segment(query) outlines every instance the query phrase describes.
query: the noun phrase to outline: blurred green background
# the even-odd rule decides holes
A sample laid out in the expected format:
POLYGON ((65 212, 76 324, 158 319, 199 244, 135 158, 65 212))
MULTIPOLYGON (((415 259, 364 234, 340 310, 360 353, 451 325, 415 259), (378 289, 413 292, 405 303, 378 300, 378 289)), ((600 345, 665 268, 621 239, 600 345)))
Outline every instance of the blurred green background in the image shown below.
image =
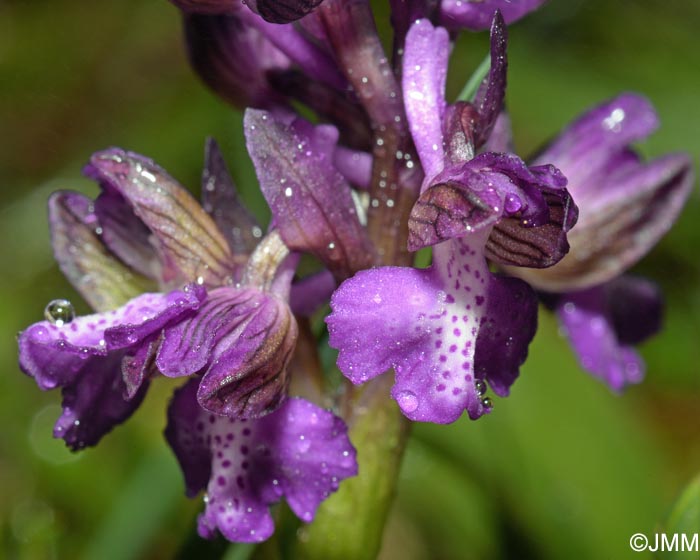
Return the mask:
MULTIPOLYGON (((151 156, 191 189, 198 189, 204 137, 212 135, 219 139, 245 199, 266 219, 243 147, 240 116, 204 89, 188 70, 182 45, 178 12, 164 0, 0 0, 0 233, 2 302, 0 316, 0 558, 218 558, 225 550, 224 542, 202 547, 193 538, 195 518, 202 502, 185 500, 179 471, 162 438, 164 411, 173 384, 159 382, 131 421, 105 438, 99 447, 74 456, 49 435, 59 411, 59 394, 42 392, 16 368, 15 333, 41 317, 46 301, 65 296, 87 311, 52 262, 45 216, 46 196, 55 189, 69 188, 95 194, 95 186, 80 177, 80 168, 93 151, 115 144, 151 156)), ((677 226, 637 269, 659 281, 669 298, 665 331, 641 349, 649 367, 646 382, 617 397, 580 370, 551 318, 545 312, 529 359, 509 399, 496 402, 495 413, 475 423, 464 420, 447 427, 417 425, 409 447, 382 553, 382 559, 609 559, 651 557, 629 551, 630 535, 660 531, 680 492, 700 470, 700 206, 696 191, 677 226)), ((584 108, 627 89, 649 95, 661 115, 662 127, 641 149, 651 157, 680 149, 691 153, 697 166, 700 149, 700 3, 695 0, 552 0, 544 9, 511 28, 508 102, 520 154, 529 154, 584 108)), ((450 88, 454 95, 486 52, 485 35, 462 36, 451 65, 450 88)), ((688 499, 697 509, 699 492, 688 499)), ((374 2, 386 13, 385 0, 374 2)), ((687 552, 677 558, 699 558, 687 552)))

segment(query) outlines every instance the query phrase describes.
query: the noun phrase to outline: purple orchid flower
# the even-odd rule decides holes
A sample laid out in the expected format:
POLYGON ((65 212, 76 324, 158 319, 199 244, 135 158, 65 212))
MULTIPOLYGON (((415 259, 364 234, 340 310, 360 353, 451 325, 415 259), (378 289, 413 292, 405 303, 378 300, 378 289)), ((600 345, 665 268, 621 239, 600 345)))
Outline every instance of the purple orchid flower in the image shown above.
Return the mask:
POLYGON ((250 421, 236 420, 210 414, 199 406, 197 399, 197 380, 192 380, 176 392, 169 409, 166 437, 177 457, 184 472, 188 496, 193 496, 206 487, 205 512, 199 517, 199 535, 212 539, 218 530, 229 540, 237 542, 257 542, 267 539, 273 533, 273 522, 267 506, 278 502, 284 496, 293 512, 305 522, 312 521, 318 505, 334 491, 342 480, 358 473, 355 452, 347 436, 347 428, 341 419, 309 402, 298 398, 289 398, 274 412, 262 418, 250 421))
POLYGON ((569 236, 571 251, 559 264, 547 270, 518 270, 513 272, 539 290, 553 294, 546 299, 556 308, 557 315, 583 367, 617 391, 644 378, 644 363, 632 347, 657 332, 660 327, 662 306, 660 292, 650 281, 622 275, 646 254, 670 228, 677 218, 691 191, 694 180, 690 160, 686 154, 671 154, 646 163, 631 149, 630 143, 646 138, 658 125, 657 115, 648 100, 634 94, 623 94, 586 112, 564 130, 534 162, 551 161, 561 168, 569 179, 569 189, 576 198, 580 211, 579 223, 569 236))
POLYGON ((404 59, 403 82, 407 116, 426 177, 409 222, 409 250, 433 246, 433 266, 424 270, 391 266, 362 271, 343 283, 331 300, 332 313, 327 319, 331 346, 340 350, 337 366, 354 384, 363 382, 393 367, 397 377, 392 393, 404 413, 413 420, 447 423, 456 420, 465 410, 473 420, 490 411, 493 403, 485 394, 488 384, 498 396, 507 396, 536 329, 537 300, 534 292, 521 280, 492 275, 486 259, 523 266, 551 266, 567 252, 566 233, 576 221, 576 209, 565 190, 566 178, 551 165, 528 168, 517 156, 486 152, 474 157, 475 150, 485 142, 501 108, 505 83, 505 26, 498 14, 492 29, 492 69, 473 102, 448 107, 443 96, 448 54, 448 35, 445 29, 433 27, 428 20, 416 21, 407 35, 404 59))
MULTIPOLYGON (((203 374, 199 397, 201 405, 214 413, 253 418, 277 408, 286 393, 288 363, 296 342, 297 326, 287 302, 293 270, 283 264, 289 252, 276 234, 267 237, 250 256, 234 257, 230 245, 248 247, 252 236, 220 231, 213 220, 189 194, 151 160, 115 148, 93 155, 85 173, 98 181, 103 193, 93 202, 78 193, 55 193, 49 204, 54 251, 63 272, 99 313, 74 319, 68 304, 49 304, 46 319, 19 334, 20 366, 42 389, 63 388, 65 410, 54 431, 74 449, 95 444, 101 436, 136 410, 151 376, 158 371, 170 377, 203 374), (138 296, 144 286, 152 292, 138 296)), ((235 195, 215 194, 232 186, 215 146, 210 144, 204 189, 209 203, 213 200, 235 204, 235 195)), ((255 233, 249 216, 239 210, 240 226, 255 233)))

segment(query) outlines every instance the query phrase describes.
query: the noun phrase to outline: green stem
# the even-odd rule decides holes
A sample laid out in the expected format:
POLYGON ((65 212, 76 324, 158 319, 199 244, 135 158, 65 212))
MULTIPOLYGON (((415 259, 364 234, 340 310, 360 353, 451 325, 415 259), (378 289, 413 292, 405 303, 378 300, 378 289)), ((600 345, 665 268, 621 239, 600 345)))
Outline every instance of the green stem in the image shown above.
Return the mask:
POLYGON ((292 557, 307 560, 370 560, 376 558, 381 546, 383 530, 394 496, 399 469, 409 430, 409 423, 388 394, 393 376, 384 374, 356 393, 352 404, 353 416, 350 420, 350 436, 358 452, 359 475, 343 482, 339 490, 321 505, 312 524, 299 529, 292 557))

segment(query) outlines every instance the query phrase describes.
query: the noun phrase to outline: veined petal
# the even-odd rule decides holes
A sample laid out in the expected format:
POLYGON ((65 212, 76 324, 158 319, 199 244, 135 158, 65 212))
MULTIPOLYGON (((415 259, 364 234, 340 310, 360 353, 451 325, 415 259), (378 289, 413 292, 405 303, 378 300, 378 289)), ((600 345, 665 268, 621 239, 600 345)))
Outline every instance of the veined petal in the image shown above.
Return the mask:
POLYGON ((285 497, 292 511, 304 521, 311 522, 319 504, 338 488, 339 482, 358 473, 355 452, 347 436, 347 429, 342 420, 331 413, 301 399, 289 399, 274 413, 253 421, 234 420, 210 414, 199 407, 196 399, 197 381, 191 381, 176 393, 170 407, 166 436, 183 469, 189 496, 207 486, 206 508, 199 520, 199 534, 210 539, 219 532, 229 540, 237 542, 260 542, 272 534, 274 526, 268 507, 285 497))
POLYGON ((212 220, 190 194, 151 160, 136 154, 114 148, 94 154, 85 169, 86 175, 98 181, 105 191, 118 193, 130 204, 134 212, 152 232, 161 258, 165 283, 198 280, 207 285, 222 285, 231 275, 231 255, 225 239, 212 220))
POLYGON ((118 192, 111 190, 102 192, 94 202, 94 213, 99 222, 101 240, 115 256, 133 270, 157 283, 162 276, 162 268, 158 254, 152 240, 152 233, 136 215, 127 201, 118 192))
POLYGON ((645 164, 639 163, 632 167, 626 166, 617 173, 613 172, 606 180, 607 189, 599 191, 597 197, 584 200, 581 206, 580 218, 577 226, 567 235, 571 248, 569 254, 554 267, 542 271, 518 270, 517 275, 539 289, 554 292, 562 292, 587 288, 610 280, 619 275, 640 260, 660 239, 670 228, 680 213, 692 189, 694 178, 689 158, 682 154, 672 154, 645 164))
POLYGON ((490 230, 501 217, 503 210, 504 196, 495 189, 484 174, 469 170, 464 183, 452 182, 441 183, 431 187, 424 191, 414 206, 408 221, 409 230, 408 249, 413 251, 451 239, 464 236, 487 228, 490 230))
POLYGON ((212 290, 206 303, 194 317, 166 329, 156 360, 157 367, 165 375, 173 377, 184 376, 202 372, 204 376, 200 384, 198 398, 201 405, 209 411, 233 417, 256 417, 267 413, 279 406, 288 382, 287 369, 297 338, 297 324, 286 302, 272 294, 253 289, 227 287, 212 290))
POLYGON ((641 278, 622 277, 612 282, 582 291, 563 294, 557 300, 557 315, 582 367, 590 373, 603 381, 614 391, 621 391, 627 384, 638 383, 643 379, 645 365, 631 345, 636 344, 657 332, 661 325, 662 304, 659 289, 652 283, 641 278))
POLYGON ((442 123, 446 106, 444 95, 449 54, 449 37, 446 29, 433 27, 429 20, 423 19, 414 22, 407 35, 403 64, 402 86, 404 93, 404 102, 412 136, 427 179, 432 178, 443 169, 445 157, 443 143, 442 123))
POLYGON ((354 383, 361 383, 392 367, 397 374, 392 393, 405 415, 413 420, 443 423, 454 422, 465 410, 473 420, 490 410, 490 403, 484 396, 487 381, 498 395, 505 396, 527 354, 527 346, 535 333, 537 304, 534 293, 523 281, 491 275, 483 255, 483 246, 489 233, 485 231, 434 246, 432 267, 424 270, 390 267, 362 271, 341 285, 331 300, 332 313, 327 319, 331 346, 340 350, 337 367, 354 383))
POLYGON ((92 201, 79 193, 63 191, 52 194, 49 200, 49 219, 54 255, 63 273, 88 303, 97 311, 105 311, 119 307, 131 299, 146 291, 155 288, 149 280, 130 270, 119 260, 114 257, 101 241, 100 234, 100 225, 92 209, 92 201))
POLYGON ((257 221, 244 205, 238 194, 217 143, 211 138, 206 141, 205 154, 205 163, 202 178, 202 206, 212 217, 227 241, 234 260, 243 259, 254 250, 263 233, 257 221))
POLYGON ((501 12, 506 23, 510 24, 544 4, 545 0, 442 0, 440 7, 440 24, 452 30, 464 28, 474 31, 478 31, 488 29, 497 10, 501 12))
POLYGON ((333 132, 334 140, 329 137, 332 127, 310 127, 301 122, 286 124, 276 120, 270 113, 249 109, 245 115, 245 128, 248 150, 254 163, 262 191, 272 211, 276 224, 285 243, 292 250, 308 252, 319 258, 336 277, 342 279, 373 263, 374 252, 367 236, 358 219, 350 187, 333 165, 333 150, 338 132, 333 132))

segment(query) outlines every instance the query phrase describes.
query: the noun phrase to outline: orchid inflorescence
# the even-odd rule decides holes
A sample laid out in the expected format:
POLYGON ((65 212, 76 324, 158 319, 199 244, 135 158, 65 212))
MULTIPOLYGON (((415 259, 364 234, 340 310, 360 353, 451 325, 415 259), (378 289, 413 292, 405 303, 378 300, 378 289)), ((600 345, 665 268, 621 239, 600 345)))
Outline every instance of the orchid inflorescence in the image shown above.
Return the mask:
POLYGON ((182 12, 190 62, 198 75, 221 97, 244 110, 246 144, 272 217, 266 232, 242 203, 215 141, 207 141, 201 204, 151 159, 116 148, 94 153, 84 171, 101 189, 95 201, 75 192, 55 192, 48 201, 51 238, 58 266, 96 313, 76 318, 70 301, 54 300, 46 307, 46 318, 19 334, 20 366, 44 390, 61 388, 64 408, 53 432, 75 451, 94 444, 137 409, 151 384, 164 377, 185 378, 171 400, 165 436, 181 465, 189 496, 207 491, 198 533, 239 542, 264 541, 274 530, 269 507, 283 497, 300 520, 311 522, 319 505, 350 476, 363 475, 363 460, 351 443, 356 392, 318 376, 317 336, 309 327, 309 316, 327 310, 327 344, 338 351, 337 366, 351 384, 372 386, 374 378, 394 369, 391 396, 406 419, 451 424, 465 413, 474 420, 494 410, 494 398, 507 396, 536 332, 539 301, 555 312, 583 368, 617 391, 642 379, 645 366, 633 347, 660 329, 661 293, 651 281, 625 274, 672 227, 694 182, 688 156, 676 153, 645 163, 630 145, 649 136, 659 124, 653 108, 645 98, 626 92, 584 113, 536 156, 525 160, 514 154, 506 105, 507 25, 540 6, 543 0, 390 0, 394 36, 391 56, 385 54, 368 0, 172 0, 182 12), (451 46, 460 32, 490 30, 490 56, 455 102, 447 102, 445 89, 451 46), (319 270, 300 279, 297 270, 301 254, 314 256, 319 270), (415 251, 432 248, 431 266, 415 268, 415 251), (317 117, 313 123, 296 112, 301 104, 317 117))

